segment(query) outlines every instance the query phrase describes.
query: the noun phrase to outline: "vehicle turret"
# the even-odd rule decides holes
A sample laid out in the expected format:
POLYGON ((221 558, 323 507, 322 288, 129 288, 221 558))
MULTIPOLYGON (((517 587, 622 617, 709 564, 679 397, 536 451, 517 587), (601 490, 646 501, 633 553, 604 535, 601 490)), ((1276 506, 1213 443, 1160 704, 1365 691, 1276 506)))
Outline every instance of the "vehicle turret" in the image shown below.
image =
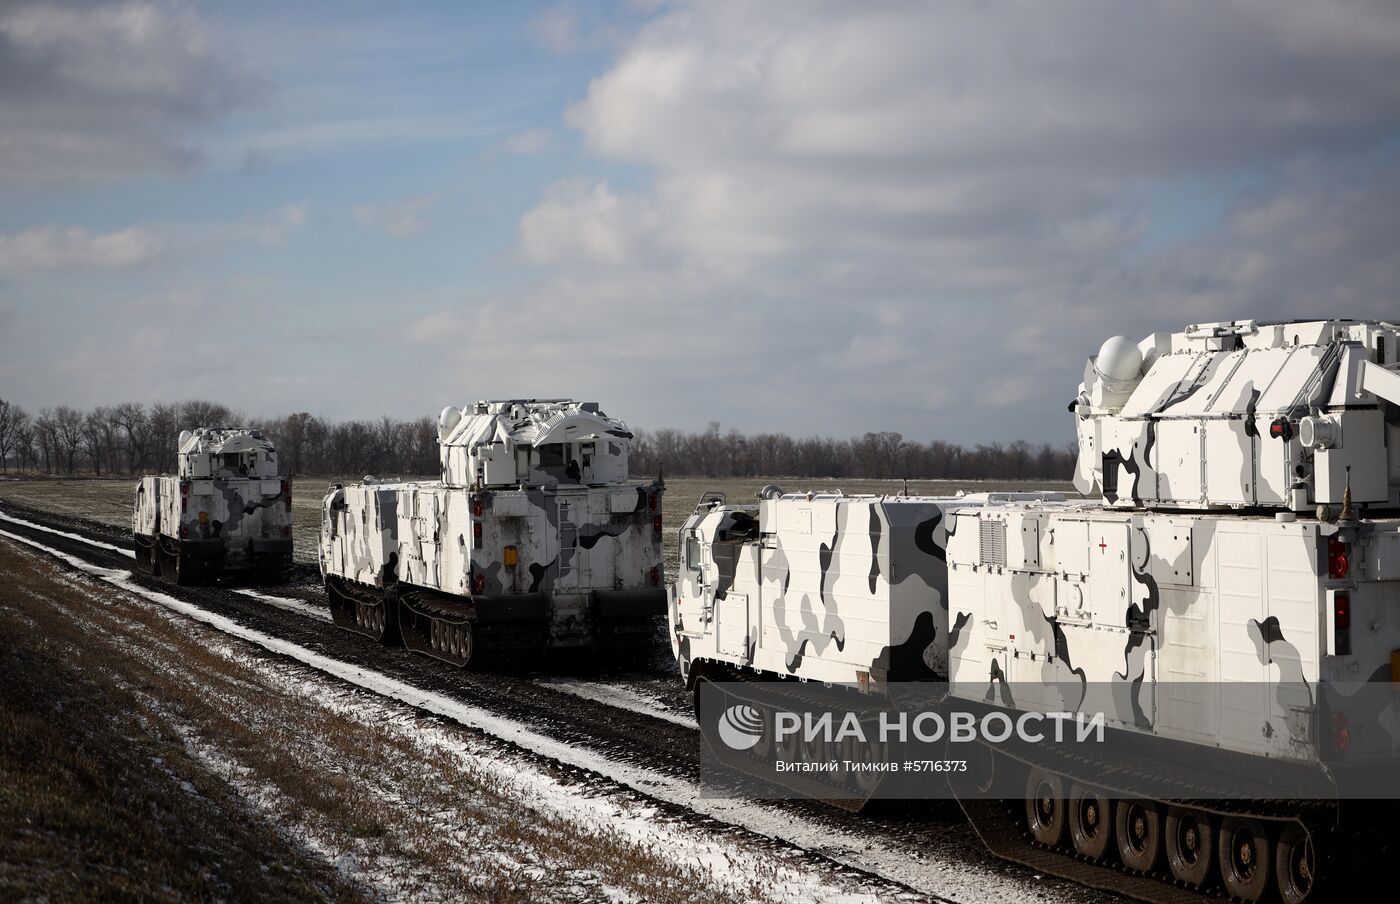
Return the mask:
POLYGON ((256 430, 217 428, 199 428, 183 431, 179 436, 177 456, 177 475, 183 479, 235 478, 275 478, 279 476, 277 453, 272 443, 256 430))
POLYGON ((1139 342, 1112 336, 1088 362, 1071 411, 1076 413, 1079 450, 1075 487, 1113 507, 1192 510, 1258 508, 1308 512, 1319 506, 1332 518, 1349 499, 1356 506, 1376 509, 1400 507, 1400 326, 1387 322, 1334 319, 1280 322, 1245 320, 1196 324, 1179 333, 1154 333, 1139 342))
POLYGON ((452 406, 443 410, 438 421, 443 483, 450 487, 550 487, 562 485, 600 486, 628 479, 628 453, 632 434, 623 422, 605 415, 596 403, 557 399, 544 399, 480 401, 462 411, 452 406))

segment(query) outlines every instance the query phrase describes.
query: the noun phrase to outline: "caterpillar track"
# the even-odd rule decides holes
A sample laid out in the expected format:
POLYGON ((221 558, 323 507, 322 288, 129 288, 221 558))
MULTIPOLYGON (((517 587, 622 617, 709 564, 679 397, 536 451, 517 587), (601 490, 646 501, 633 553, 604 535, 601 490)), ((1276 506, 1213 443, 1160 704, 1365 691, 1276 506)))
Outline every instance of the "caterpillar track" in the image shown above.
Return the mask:
MULTIPOLYGON (((1135 777, 1132 763, 1111 764, 1083 759, 1070 763, 1073 777, 976 744, 967 773, 946 775, 948 787, 976 836, 992 854, 1045 875, 1154 904, 1198 904, 1231 901, 1295 904, 1333 899, 1342 882, 1349 893, 1386 848, 1383 838, 1395 835, 1389 804, 1284 799, 1256 787, 1257 799, 1215 800, 1193 797, 1208 786, 1184 764, 1159 777, 1182 793, 1173 799, 1143 800, 1125 791, 1135 777), (1013 788, 1024 796, 987 797, 991 789, 1013 788), (1096 769, 1101 781, 1085 782, 1086 769, 1096 769)), ((716 782, 709 790, 721 796, 774 796, 773 759, 817 762, 863 755, 873 760, 902 759, 902 751, 808 741, 796 736, 774 741, 772 710, 811 708, 811 686, 720 668, 694 679, 694 703, 702 737, 712 752, 726 751, 725 765, 738 773, 729 785, 716 782), (714 714, 737 704, 760 709, 764 732, 754 747, 736 756, 721 746, 714 714), (701 693, 715 694, 701 714, 701 693)), ((862 812, 879 799, 884 773, 850 773, 840 780, 827 773, 784 774, 777 796, 804 798, 852 813, 862 812)), ((842 705, 874 718, 886 700, 845 689, 828 689, 842 705)), ((948 796, 926 787, 927 797, 948 796)))
POLYGON ((1336 805, 1264 800, 1241 801, 1143 800, 1102 784, 1089 784, 983 749, 993 762, 976 771, 978 789, 954 779, 952 784, 962 808, 978 837, 996 856, 1070 881, 1155 904, 1188 904, 1224 900, 1299 903, 1326 898, 1314 893, 1331 873, 1334 886, 1344 872, 1336 868, 1330 845, 1336 844, 1336 805), (967 792, 986 789, 996 774, 999 787, 1022 780, 1026 796, 1020 799, 990 799, 967 792), (1007 782, 1006 771, 1017 777, 1007 782))

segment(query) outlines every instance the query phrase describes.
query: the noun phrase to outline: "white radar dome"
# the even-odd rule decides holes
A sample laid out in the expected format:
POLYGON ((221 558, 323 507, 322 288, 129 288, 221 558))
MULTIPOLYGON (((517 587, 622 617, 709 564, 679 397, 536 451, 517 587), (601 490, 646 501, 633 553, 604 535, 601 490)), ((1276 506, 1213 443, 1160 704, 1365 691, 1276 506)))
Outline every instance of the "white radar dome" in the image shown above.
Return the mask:
POLYGON ((178 448, 182 448, 189 441, 193 435, 190 430, 186 429, 181 431, 178 438, 178 448))
POLYGON ((1118 335, 1110 338, 1104 342, 1099 351, 1094 367, 1102 377, 1111 382, 1120 383, 1136 381, 1140 375, 1143 364, 1143 355, 1137 344, 1125 336, 1118 335))
POLYGON ((454 406, 447 406, 441 411, 438 421, 438 432, 440 440, 444 440, 458 424, 462 417, 462 413, 460 409, 454 406))

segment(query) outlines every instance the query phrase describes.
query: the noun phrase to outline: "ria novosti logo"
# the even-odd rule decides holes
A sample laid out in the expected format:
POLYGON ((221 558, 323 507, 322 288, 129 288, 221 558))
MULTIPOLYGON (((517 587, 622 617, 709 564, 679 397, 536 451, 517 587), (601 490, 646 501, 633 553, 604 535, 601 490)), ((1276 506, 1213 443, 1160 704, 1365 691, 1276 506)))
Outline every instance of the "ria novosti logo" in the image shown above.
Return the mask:
MULTIPOLYGON (((780 744, 794 736, 805 742, 817 741, 828 745, 853 740, 859 743, 933 743, 945 740, 951 743, 984 742, 1000 745, 1013 737, 1024 743, 1040 743, 1050 740, 1045 722, 1053 724, 1053 742, 1065 742, 1073 727, 1076 742, 1104 742, 1105 718, 1104 713, 1054 712, 1026 711, 1016 716, 997 710, 979 716, 971 712, 953 710, 949 712, 927 711, 916 713, 880 711, 876 720, 851 711, 844 714, 780 711, 772 713, 774 740, 780 744)), ((733 750, 742 752, 754 748, 763 737, 766 720, 761 709, 750 704, 737 703, 725 708, 718 720, 718 732, 722 741, 733 750)))
POLYGON ((736 751, 744 751, 753 748, 761 739, 763 731, 763 722, 761 713, 755 707, 744 704, 735 704, 724 710, 719 719, 718 730, 720 737, 728 747, 736 751))

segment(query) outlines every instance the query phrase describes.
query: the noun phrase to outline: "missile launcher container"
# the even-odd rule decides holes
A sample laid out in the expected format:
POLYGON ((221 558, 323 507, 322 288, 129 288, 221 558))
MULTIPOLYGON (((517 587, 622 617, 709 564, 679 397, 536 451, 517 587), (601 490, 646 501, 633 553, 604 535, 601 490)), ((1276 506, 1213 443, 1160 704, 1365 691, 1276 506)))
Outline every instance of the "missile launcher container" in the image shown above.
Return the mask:
POLYGON ((136 487, 132 527, 137 568, 186 584, 209 581, 221 577, 242 576, 263 581, 283 578, 292 558, 290 480, 280 474, 276 449, 255 430, 201 428, 180 433, 176 475, 142 477, 136 487))
POLYGON ((324 500, 320 564, 336 625, 462 666, 481 654, 591 647, 608 654, 639 655, 649 647, 654 617, 664 613, 661 531, 662 482, 629 480, 628 451, 632 435, 624 423, 604 414, 596 404, 559 400, 482 401, 464 411, 446 408, 438 420, 442 481, 385 483, 372 481, 333 488, 324 500))

